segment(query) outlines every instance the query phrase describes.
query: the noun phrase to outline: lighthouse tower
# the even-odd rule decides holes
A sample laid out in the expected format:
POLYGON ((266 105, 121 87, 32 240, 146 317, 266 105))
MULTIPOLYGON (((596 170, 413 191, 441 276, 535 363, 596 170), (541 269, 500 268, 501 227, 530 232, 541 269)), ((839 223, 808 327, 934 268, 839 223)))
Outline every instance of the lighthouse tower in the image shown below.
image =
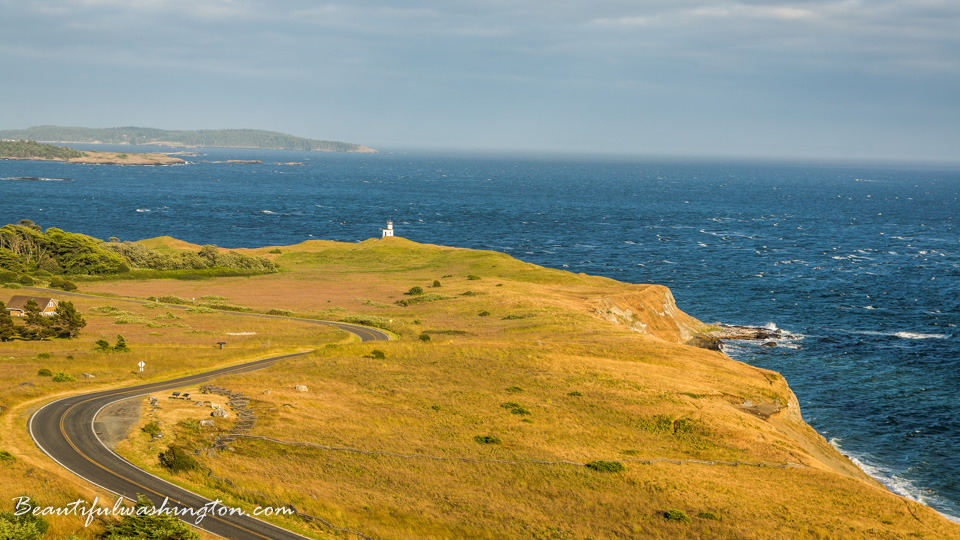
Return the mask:
POLYGON ((393 221, 387 222, 387 227, 383 229, 382 230, 382 238, 391 237, 395 236, 394 235, 393 222, 391 222, 393 221))

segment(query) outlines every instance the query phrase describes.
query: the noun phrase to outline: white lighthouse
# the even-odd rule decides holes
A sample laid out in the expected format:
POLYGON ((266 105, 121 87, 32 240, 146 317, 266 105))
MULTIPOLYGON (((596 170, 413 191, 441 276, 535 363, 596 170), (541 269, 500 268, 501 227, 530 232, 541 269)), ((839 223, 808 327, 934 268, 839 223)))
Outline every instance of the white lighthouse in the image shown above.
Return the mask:
POLYGON ((382 230, 382 238, 391 237, 395 236, 394 235, 393 222, 391 222, 393 221, 387 222, 387 227, 383 229, 382 230))

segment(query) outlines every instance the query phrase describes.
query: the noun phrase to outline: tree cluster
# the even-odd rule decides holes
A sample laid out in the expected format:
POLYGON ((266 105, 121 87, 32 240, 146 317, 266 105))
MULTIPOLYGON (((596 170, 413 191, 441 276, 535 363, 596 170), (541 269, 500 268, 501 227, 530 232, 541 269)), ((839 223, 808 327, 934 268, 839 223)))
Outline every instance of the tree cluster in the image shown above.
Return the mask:
POLYGON ((65 338, 75 338, 80 334, 80 330, 86 326, 86 321, 70 301, 63 301, 59 303, 53 316, 41 316, 41 308, 35 300, 30 299, 24 307, 23 325, 19 325, 15 323, 4 303, 0 300, 0 341, 9 341, 17 338, 25 340, 40 340, 54 337, 65 338))
POLYGON ((0 158, 37 159, 48 159, 63 160, 85 156, 83 152, 69 148, 39 143, 33 140, 25 140, 7 141, 0 141, 0 158))
MULTIPOLYGON (((82 234, 66 232, 57 228, 48 228, 45 232, 31 220, 22 220, 16 224, 9 224, 0 228, 0 282, 17 282, 27 285, 33 285, 35 280, 26 274, 37 276, 64 275, 110 275, 128 272, 132 269, 171 270, 198 270, 223 268, 258 274, 278 272, 278 265, 266 258, 246 255, 232 251, 222 252, 214 245, 205 246, 198 252, 164 253, 136 243, 115 241, 105 242, 82 234)), ((52 287, 73 290, 76 284, 62 278, 53 277, 49 280, 52 287)))

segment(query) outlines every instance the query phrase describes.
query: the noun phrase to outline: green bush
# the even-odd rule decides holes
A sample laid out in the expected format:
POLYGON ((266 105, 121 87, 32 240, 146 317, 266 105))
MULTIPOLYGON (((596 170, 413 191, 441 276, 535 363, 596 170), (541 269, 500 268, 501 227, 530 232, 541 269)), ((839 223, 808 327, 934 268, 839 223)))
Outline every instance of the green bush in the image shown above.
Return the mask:
POLYGON ((483 317, 489 316, 491 314, 487 311, 480 311, 482 312, 478 313, 478 316, 483 317))
POLYGON ((501 440, 495 436, 489 435, 478 435, 474 437, 475 442, 482 444, 500 444, 501 440))
POLYGON ((685 523, 689 523, 692 521, 682 510, 672 509, 664 513, 664 518, 670 521, 685 523))
POLYGON ((422 287, 418 286, 414 286, 408 290, 407 294, 411 296, 420 296, 424 294, 424 291, 422 287))
POLYGON ((270 315, 281 316, 291 316, 293 311, 278 309, 273 308, 266 312, 266 314, 270 315))
POLYGON ((712 512, 706 511, 704 512, 699 512, 697 515, 698 518, 703 519, 719 521, 720 517, 716 514, 712 512))
MULTIPOLYGON (((104 540, 200 540, 200 536, 188 525, 180 520, 175 516, 165 512, 134 512, 123 517, 118 524, 108 524, 106 530, 101 537, 104 540)), ((154 506, 144 495, 140 495, 134 509, 150 508, 154 506)))
POLYGON ((54 375, 53 374, 50 369, 45 368, 43 368, 38 371, 37 375, 40 376, 51 377, 54 375))
POLYGON ((8 283, 16 281, 17 275, 15 272, 8 270, 0 269, 0 283, 8 283))
POLYGON ((530 411, 521 405, 517 403, 513 402, 506 402, 502 404, 501 403, 501 407, 508 410, 513 414, 518 415, 531 415, 530 411))
POLYGON ((523 391, 522 387, 516 386, 511 386, 505 389, 505 391, 509 393, 518 393, 523 391))
POLYGON ((0 450, 0 462, 13 461, 15 461, 16 458, 6 450, 0 450))
POLYGON ((36 356, 37 359, 48 359, 51 357, 50 353, 45 352, 43 353, 38 353, 36 356))
POLYGON ((385 355, 384 351, 378 349, 374 349, 371 353, 372 357, 375 359, 385 359, 385 355))
MULTIPOLYGON (((5 512, 0 514, 0 539, 5 540, 41 540, 49 527, 49 523, 41 517, 36 515, 31 510, 18 515, 5 512)), ((38 507, 35 503, 27 502, 26 504, 32 508, 38 507)))
POLYGON ((26 286, 31 286, 35 285, 35 280, 29 276, 27 275, 22 275, 17 280, 19 284, 26 286))
POLYGON ((23 286, 18 283, 5 283, 1 286, 6 289, 18 289, 23 288, 21 287, 23 286))
POLYGON ((621 462, 615 461, 608 461, 598 460, 586 464, 585 466, 590 469, 604 473, 618 473, 626 470, 625 466, 621 462))
POLYGON ((574 391, 570 392, 566 395, 573 397, 579 397, 583 395, 581 392, 577 391, 574 391))
POLYGON ((161 429, 159 425, 156 421, 151 421, 146 424, 141 430, 149 435, 154 436, 160 433, 161 429))
POLYGON ((113 352, 129 352, 130 350, 126 343, 124 336, 118 334, 116 343, 113 348, 113 352))
POLYGON ((388 327, 390 320, 383 317, 368 315, 355 315, 349 316, 340 319, 339 322, 342 322, 386 329, 388 327))
POLYGON ((438 288, 442 286, 440 281, 438 280, 434 280, 432 286, 434 288, 438 288))
POLYGON ((67 382, 76 381, 75 377, 67 373, 63 372, 58 372, 53 375, 53 382, 67 382))
POLYGON ((282 252, 279 248, 268 251, 271 254, 282 254, 282 252))
POLYGON ((467 276, 468 281, 469 280, 479 280, 481 279, 480 276, 474 275, 475 274, 471 274, 467 276))
POLYGON ((160 463, 163 467, 167 468, 176 473, 179 472, 200 469, 200 464, 193 457, 189 455, 181 448, 175 445, 170 445, 166 451, 161 454, 160 463))
POLYGON ((95 351, 102 352, 110 352, 112 349, 108 341, 104 339, 100 339, 95 342, 96 348, 95 346, 95 351))
POLYGON ((425 333, 421 333, 418 338, 422 341, 426 342, 430 341, 431 338, 430 338, 429 334, 425 333))

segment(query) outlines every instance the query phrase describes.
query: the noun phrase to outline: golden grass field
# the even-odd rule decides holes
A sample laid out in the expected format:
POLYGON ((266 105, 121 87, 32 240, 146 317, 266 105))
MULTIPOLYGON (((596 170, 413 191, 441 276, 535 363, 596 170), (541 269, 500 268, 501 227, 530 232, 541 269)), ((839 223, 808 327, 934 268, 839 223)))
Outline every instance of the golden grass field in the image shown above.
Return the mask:
MULTIPOLYGON (((210 411, 161 399, 162 442, 136 430, 117 450, 128 459, 169 480, 240 507, 294 505, 299 511, 378 539, 425 538, 960 538, 960 527, 923 506, 890 493, 860 471, 801 420, 795 397, 780 375, 736 362, 719 353, 680 344, 704 325, 675 308, 668 289, 540 268, 497 253, 438 247, 392 238, 352 244, 312 241, 294 246, 239 250, 275 259, 283 269, 279 274, 209 280, 94 281, 81 283, 81 292, 136 298, 169 295, 187 299, 209 297, 264 312, 271 309, 334 319, 355 315, 382 317, 397 340, 364 344, 334 329, 286 320, 245 318, 124 303, 114 298, 73 299, 90 323, 79 340, 0 344, 0 447, 17 458, 0 464, 0 511, 8 511, 12 497, 27 493, 46 504, 62 504, 98 491, 61 469, 33 447, 24 429, 29 413, 57 395, 140 382, 135 362, 147 362, 146 380, 158 380, 273 354, 309 349, 315 352, 260 371, 220 378, 212 383, 247 395, 259 419, 250 435, 273 440, 238 438, 221 451, 209 450, 216 436, 228 434, 237 415, 208 429, 195 424, 210 411), (172 442, 199 452, 198 461, 211 470, 173 475, 160 468, 156 455, 172 442), (93 342, 102 336, 111 342, 122 332, 133 350, 122 354, 93 353, 93 342), (778 405, 782 411, 766 419, 741 408, 745 401, 778 405), (56 383, 35 373, 42 367, 79 376, 76 382, 56 383), (622 462, 623 472, 601 472, 582 466, 598 460, 622 462), (430 300, 400 307, 412 286, 421 286, 430 300), (669 510, 683 511, 689 522, 666 519, 669 510), (738 462, 742 465, 696 463, 692 460, 738 462), (480 444, 478 435, 498 439, 496 444, 480 444)), ((53 519, 49 538, 94 536, 98 528, 84 529, 76 518, 53 519)), ((339 538, 333 530, 295 517, 276 521, 314 538, 339 538)), ((143 241, 159 249, 200 249, 172 238, 143 241)))

